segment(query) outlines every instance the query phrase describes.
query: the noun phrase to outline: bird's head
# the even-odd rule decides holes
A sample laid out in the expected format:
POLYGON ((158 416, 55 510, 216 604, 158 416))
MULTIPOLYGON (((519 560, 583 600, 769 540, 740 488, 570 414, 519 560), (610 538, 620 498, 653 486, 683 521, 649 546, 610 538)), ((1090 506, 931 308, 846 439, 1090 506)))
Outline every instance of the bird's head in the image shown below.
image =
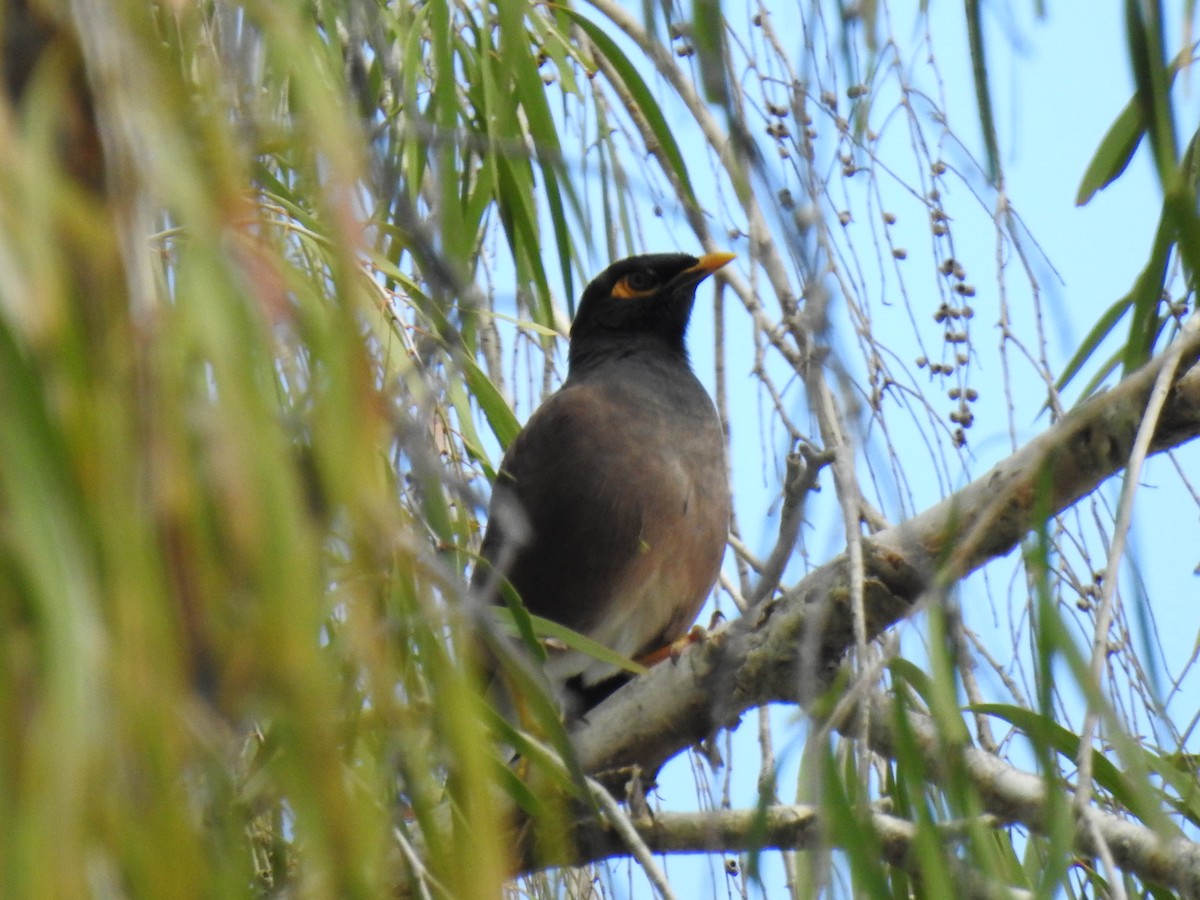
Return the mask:
POLYGON ((685 335, 697 288, 700 282, 736 257, 732 253, 710 253, 698 258, 687 254, 656 254, 631 257, 613 264, 591 282, 585 290, 571 328, 570 361, 572 367, 595 353, 617 348, 631 349, 639 345, 662 346, 686 359, 685 335))

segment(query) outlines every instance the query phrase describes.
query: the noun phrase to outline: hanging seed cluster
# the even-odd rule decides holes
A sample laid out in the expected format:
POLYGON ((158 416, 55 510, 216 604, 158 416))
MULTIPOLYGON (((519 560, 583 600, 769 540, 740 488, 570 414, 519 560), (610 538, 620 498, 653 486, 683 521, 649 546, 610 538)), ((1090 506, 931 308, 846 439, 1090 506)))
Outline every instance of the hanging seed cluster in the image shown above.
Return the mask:
MULTIPOLYGON (((972 426, 975 417, 970 405, 978 398, 978 392, 967 384, 969 372, 967 367, 970 359, 969 345, 970 341, 969 324, 974 315, 974 310, 969 301, 975 294, 975 288, 967 282, 965 269, 958 260, 948 256, 939 264, 939 272, 952 283, 951 289, 955 297, 941 302, 934 314, 934 321, 943 326, 943 339, 947 352, 944 358, 953 362, 926 362, 931 374, 945 377, 954 376, 957 383, 947 389, 948 398, 957 403, 947 418, 956 426, 952 436, 956 446, 961 447, 966 443, 966 430, 972 426)), ((945 226, 945 219, 934 224, 945 226)), ((917 363, 920 367, 924 359, 918 359, 917 363)))
MULTIPOLYGON (((955 404, 947 418, 954 426, 952 434, 956 448, 966 444, 966 431, 973 425, 975 418, 972 405, 978 398, 978 391, 968 384, 970 355, 970 320, 975 316, 971 300, 977 291, 968 280, 964 266, 947 251, 951 242, 950 221, 941 204, 940 192, 934 187, 927 194, 931 232, 936 239, 936 251, 946 251, 938 265, 938 273, 949 282, 949 291, 943 291, 943 298, 933 315, 934 321, 943 327, 943 342, 945 349, 942 361, 931 361, 923 355, 914 361, 919 368, 927 368, 931 375, 946 379, 953 378, 954 382, 947 390, 947 396, 955 404)), ((946 172, 945 164, 938 161, 932 164, 931 172, 935 179, 946 172)), ((908 256, 903 247, 893 247, 892 256, 901 261, 908 256)), ((897 220, 894 214, 885 211, 882 219, 890 227, 897 220)))
MULTIPOLYGON (((945 162, 934 158, 927 171, 932 184, 923 192, 939 275, 945 279, 934 321, 942 327, 943 350, 940 361, 931 361, 923 355, 915 362, 941 381, 952 404, 947 416, 953 427, 952 438, 956 447, 966 446, 966 433, 976 419, 972 408, 979 394, 969 383, 970 321, 975 314, 971 302, 976 293, 961 262, 955 258, 950 216, 946 212, 938 185, 950 170, 945 162)), ((784 161, 794 156, 814 164, 818 131, 813 117, 819 118, 825 128, 832 124, 837 130, 839 149, 835 161, 845 179, 866 171, 853 151, 864 136, 869 144, 879 137, 863 123, 859 134, 851 126, 857 109, 872 95, 869 85, 855 84, 842 91, 812 89, 801 79, 791 82, 788 101, 779 103, 769 96, 772 87, 780 88, 779 82, 759 74, 764 89, 763 108, 766 120, 762 127, 784 161)), ((809 230, 814 213, 813 198, 802 196, 794 187, 779 187, 776 194, 779 209, 788 213, 802 233, 809 230)), ((892 257, 898 262, 908 259, 908 249, 893 242, 893 227, 898 219, 892 211, 881 212, 892 257)), ((883 367, 870 363, 871 404, 877 407, 885 387, 891 383, 883 367)), ((832 213, 840 227, 849 228, 855 221, 853 212, 847 208, 832 213)), ((761 15, 751 19, 755 27, 764 27, 761 15)))

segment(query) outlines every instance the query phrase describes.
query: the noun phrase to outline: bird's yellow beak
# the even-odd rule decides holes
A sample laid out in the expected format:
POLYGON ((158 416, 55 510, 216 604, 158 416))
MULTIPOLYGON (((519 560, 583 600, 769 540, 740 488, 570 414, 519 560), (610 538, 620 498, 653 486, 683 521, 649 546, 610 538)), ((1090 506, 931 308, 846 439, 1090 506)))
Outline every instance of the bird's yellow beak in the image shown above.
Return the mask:
POLYGON ((705 254, 700 257, 696 266, 688 271, 692 273, 701 274, 706 277, 727 264, 736 258, 736 254, 724 252, 713 253, 705 254))

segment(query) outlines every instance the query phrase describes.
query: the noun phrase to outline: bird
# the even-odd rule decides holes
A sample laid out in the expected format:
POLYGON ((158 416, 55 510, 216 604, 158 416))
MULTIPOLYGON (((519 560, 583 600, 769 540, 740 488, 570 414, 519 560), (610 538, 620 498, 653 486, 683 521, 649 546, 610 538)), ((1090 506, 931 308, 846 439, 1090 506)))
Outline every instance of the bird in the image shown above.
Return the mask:
MULTIPOLYGON (((731 505, 723 427, 711 398, 690 367, 686 338, 698 284, 736 257, 732 253, 636 255, 610 265, 585 288, 570 329, 567 378, 536 410, 505 451, 495 482, 473 584, 482 585, 492 570, 511 584, 530 613, 566 626, 635 661, 660 656, 688 634, 718 577, 727 540, 731 505)), ((629 674, 579 651, 557 648, 550 651, 544 668, 568 720, 577 720, 629 679, 629 674)))

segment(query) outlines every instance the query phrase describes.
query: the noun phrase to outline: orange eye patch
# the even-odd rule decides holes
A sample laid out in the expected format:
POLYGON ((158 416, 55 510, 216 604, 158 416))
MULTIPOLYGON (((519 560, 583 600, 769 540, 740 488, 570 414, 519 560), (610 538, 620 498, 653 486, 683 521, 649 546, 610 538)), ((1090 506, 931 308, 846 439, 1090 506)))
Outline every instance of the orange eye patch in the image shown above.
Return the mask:
POLYGON ((653 295, 658 287, 657 280, 643 272, 636 272, 624 276, 616 283, 611 292, 611 296, 620 299, 635 299, 647 297, 653 295))

